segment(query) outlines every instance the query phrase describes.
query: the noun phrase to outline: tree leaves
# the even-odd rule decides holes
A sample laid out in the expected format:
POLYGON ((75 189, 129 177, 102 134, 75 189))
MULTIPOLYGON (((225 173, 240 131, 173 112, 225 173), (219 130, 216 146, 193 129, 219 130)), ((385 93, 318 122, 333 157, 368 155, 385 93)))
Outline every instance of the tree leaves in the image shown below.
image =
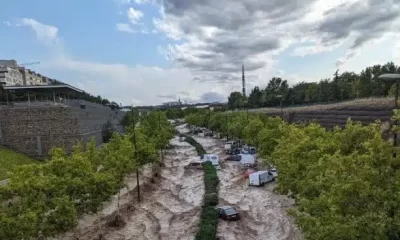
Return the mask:
POLYGON ((85 213, 96 212, 101 208, 102 203, 108 199, 122 187, 124 177, 146 163, 157 161, 157 154, 156 147, 165 147, 169 140, 174 134, 172 127, 163 113, 151 113, 148 117, 142 119, 142 125, 135 131, 137 143, 137 157, 134 158, 134 146, 132 142, 133 131, 129 127, 126 135, 114 134, 110 141, 100 148, 96 147, 94 140, 86 145, 79 143, 73 147, 72 155, 65 155, 61 148, 53 148, 50 153, 50 160, 43 164, 37 165, 27 165, 19 167, 9 176, 8 185, 0 187, 1 202, 0 207, 0 238, 9 240, 18 239, 36 239, 42 237, 54 236, 74 227, 77 223, 79 216, 85 213))
MULTIPOLYGON (((289 210, 304 233, 306 238, 319 240, 366 239, 383 240, 400 239, 400 157, 393 158, 392 154, 394 150, 391 142, 382 138, 379 122, 364 126, 356 122, 348 121, 345 128, 336 128, 332 131, 328 131, 315 123, 304 125, 287 124, 279 118, 270 118, 252 113, 248 118, 242 113, 213 113, 211 117, 214 130, 223 132, 227 129, 232 138, 242 138, 248 143, 256 146, 258 150, 258 155, 268 163, 276 166, 279 171, 279 177, 277 191, 283 194, 288 194, 296 200, 297 207, 289 210)), ((189 124, 197 125, 197 119, 205 116, 198 113, 186 117, 189 124)), ((394 111, 394 119, 399 119, 400 112, 394 111)))

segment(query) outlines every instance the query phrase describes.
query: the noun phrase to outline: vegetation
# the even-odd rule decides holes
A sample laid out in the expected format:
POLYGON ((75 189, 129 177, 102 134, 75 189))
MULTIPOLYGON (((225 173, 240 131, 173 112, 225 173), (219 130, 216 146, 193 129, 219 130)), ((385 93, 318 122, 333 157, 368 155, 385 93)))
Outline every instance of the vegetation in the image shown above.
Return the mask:
POLYGON ((385 73, 400 73, 400 67, 395 65, 392 61, 383 65, 376 65, 366 68, 358 74, 353 72, 336 73, 333 79, 323 79, 318 82, 300 82, 290 88, 287 81, 278 77, 272 78, 263 90, 257 86, 252 89, 247 99, 239 92, 232 92, 228 99, 228 105, 230 109, 239 109, 245 107, 253 108, 278 106, 282 103, 283 106, 310 104, 320 103, 335 102, 359 98, 378 97, 384 97, 393 95, 395 81, 385 81, 378 79, 378 76, 385 73))
POLYGON ((15 169, 9 176, 9 184, 0 187, 0 235, 0 239, 38 239, 56 235, 72 228, 76 225, 79 217, 85 213, 93 213, 99 210, 103 202, 107 200, 122 187, 124 177, 144 164, 157 161, 157 147, 163 148, 174 133, 164 114, 160 112, 154 112, 144 119, 142 124, 133 131, 133 126, 128 126, 126 135, 114 134, 110 141, 100 148, 96 147, 94 141, 86 145, 80 144, 76 145, 71 155, 65 155, 61 149, 56 148, 51 151, 49 160, 43 164, 22 166, 15 169), (132 142, 135 133, 136 147, 132 142), (133 152, 137 153, 135 158, 133 152))
POLYGON ((112 126, 112 124, 110 120, 108 121, 103 125, 102 130, 102 134, 103 142, 105 143, 109 142, 113 135, 113 134, 115 131, 112 126))
POLYGON ((186 135, 182 135, 185 136, 185 141, 189 143, 190 144, 195 147, 198 154, 200 156, 204 154, 206 154, 206 152, 202 146, 201 144, 200 144, 194 139, 190 136, 186 135))
POLYGON ((23 154, 17 153, 13 151, 4 148, 0 148, 0 181, 6 179, 7 175, 8 172, 13 171, 13 169, 17 166, 25 165, 30 164, 36 164, 41 163, 41 161, 35 160, 23 154))
MULTIPOLYGON (((198 232, 196 235, 195 240, 211 240, 216 239, 217 230, 218 224, 218 216, 215 208, 218 204, 218 187, 219 181, 216 169, 209 161, 203 167, 204 171, 204 175, 205 193, 203 201, 202 210, 200 218, 200 224, 198 232)), ((202 155, 206 153, 204 149, 201 144, 200 144, 190 136, 185 135, 187 142, 196 148, 198 155, 202 155)))
MULTIPOLYGON (((216 131, 223 132, 227 131, 232 138, 240 138, 257 147, 259 156, 268 164, 276 166, 279 171, 279 179, 276 190, 282 194, 288 194, 296 200, 297 208, 289 211, 294 217, 307 239, 326 240, 335 239, 380 239, 385 240, 400 239, 399 221, 400 215, 399 195, 400 189, 400 157, 393 158, 394 147, 391 142, 382 138, 379 122, 364 126, 359 123, 349 121, 344 129, 337 127, 332 131, 328 131, 317 124, 301 125, 288 124, 278 118, 269 118, 264 115, 239 112, 233 113, 214 113, 209 116, 207 111, 186 117, 187 122, 193 125, 204 126, 203 118, 208 117, 212 123, 210 127, 216 131)), ((394 118, 400 119, 400 112, 395 112, 394 118)))
POLYGON ((215 167, 208 161, 204 166, 204 176, 205 192, 200 219, 200 224, 198 232, 195 238, 197 240, 211 240, 216 239, 217 234, 218 222, 218 217, 217 212, 215 208, 218 203, 218 184, 219 182, 217 173, 215 167))

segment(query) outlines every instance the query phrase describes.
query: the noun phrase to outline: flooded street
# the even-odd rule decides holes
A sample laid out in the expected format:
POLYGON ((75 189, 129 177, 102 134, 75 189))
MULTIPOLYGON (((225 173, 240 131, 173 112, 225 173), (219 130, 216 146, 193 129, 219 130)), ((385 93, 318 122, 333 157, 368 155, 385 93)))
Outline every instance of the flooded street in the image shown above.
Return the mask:
POLYGON ((194 147, 185 142, 179 142, 178 137, 174 137, 170 142, 175 147, 165 155, 164 162, 165 166, 161 171, 161 179, 156 184, 152 193, 145 196, 140 204, 136 204, 133 212, 130 217, 126 220, 126 224, 123 228, 108 232, 105 236, 106 239, 131 240, 156 240, 160 239, 173 240, 193 240, 198 228, 201 202, 204 194, 203 175, 203 171, 187 170, 183 167, 197 156, 194 147))
POLYGON ((301 234, 290 217, 286 215, 286 210, 293 205, 294 201, 284 196, 278 195, 272 191, 274 187, 275 183, 269 183, 263 187, 248 187, 248 180, 243 177, 244 170, 238 162, 224 162, 225 156, 223 148, 223 142, 218 139, 200 137, 196 136, 195 138, 205 149, 209 153, 215 153, 219 154, 222 168, 218 173, 220 181, 219 200, 219 205, 230 205, 235 207, 241 214, 241 220, 236 222, 230 222, 219 220, 218 231, 218 236, 223 240, 298 240, 303 239, 301 234))

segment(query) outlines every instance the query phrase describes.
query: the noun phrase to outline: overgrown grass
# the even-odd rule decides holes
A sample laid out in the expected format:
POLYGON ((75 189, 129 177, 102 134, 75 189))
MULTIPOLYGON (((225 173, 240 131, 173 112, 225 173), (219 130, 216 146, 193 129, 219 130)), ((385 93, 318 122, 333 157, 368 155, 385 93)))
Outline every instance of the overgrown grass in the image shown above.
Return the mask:
POLYGON ((14 167, 27 164, 41 163, 40 161, 36 160, 33 159, 23 154, 17 153, 13 151, 4 148, 0 148, 0 180, 3 180, 7 178, 7 172, 8 172, 12 171, 14 167))
MULTIPOLYGON (((217 235, 218 219, 217 212, 215 208, 218 204, 218 187, 219 181, 216 168, 208 161, 203 167, 204 173, 205 194, 204 196, 201 215, 200 218, 200 224, 199 229, 196 235, 195 240, 215 240, 217 235)), ((206 152, 201 144, 191 137, 186 135, 180 135, 185 137, 185 141, 195 147, 198 154, 199 155, 205 154, 206 152)))

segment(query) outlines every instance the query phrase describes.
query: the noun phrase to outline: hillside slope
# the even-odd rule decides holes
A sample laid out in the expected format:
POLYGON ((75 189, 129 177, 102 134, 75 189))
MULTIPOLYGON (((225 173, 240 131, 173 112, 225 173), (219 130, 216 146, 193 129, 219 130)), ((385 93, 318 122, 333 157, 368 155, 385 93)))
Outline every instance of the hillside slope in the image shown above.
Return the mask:
POLYGON ((32 164, 39 163, 41 162, 37 160, 35 160, 23 154, 14 152, 14 151, 0 147, 0 180, 4 180, 7 176, 7 172, 12 171, 12 169, 16 166, 28 164, 32 164))
MULTIPOLYGON (((323 126, 327 128, 331 128, 335 126, 344 126, 349 118, 354 121, 359 121, 363 124, 368 124, 380 119, 383 122, 389 122, 393 113, 394 103, 394 98, 370 98, 368 99, 362 99, 332 104, 325 104, 309 106, 295 107, 283 108, 283 116, 286 121, 295 123, 308 122, 315 120, 323 126)), ((281 108, 262 108, 260 109, 253 109, 248 111, 257 112, 263 112, 271 116, 281 116, 281 108)))

